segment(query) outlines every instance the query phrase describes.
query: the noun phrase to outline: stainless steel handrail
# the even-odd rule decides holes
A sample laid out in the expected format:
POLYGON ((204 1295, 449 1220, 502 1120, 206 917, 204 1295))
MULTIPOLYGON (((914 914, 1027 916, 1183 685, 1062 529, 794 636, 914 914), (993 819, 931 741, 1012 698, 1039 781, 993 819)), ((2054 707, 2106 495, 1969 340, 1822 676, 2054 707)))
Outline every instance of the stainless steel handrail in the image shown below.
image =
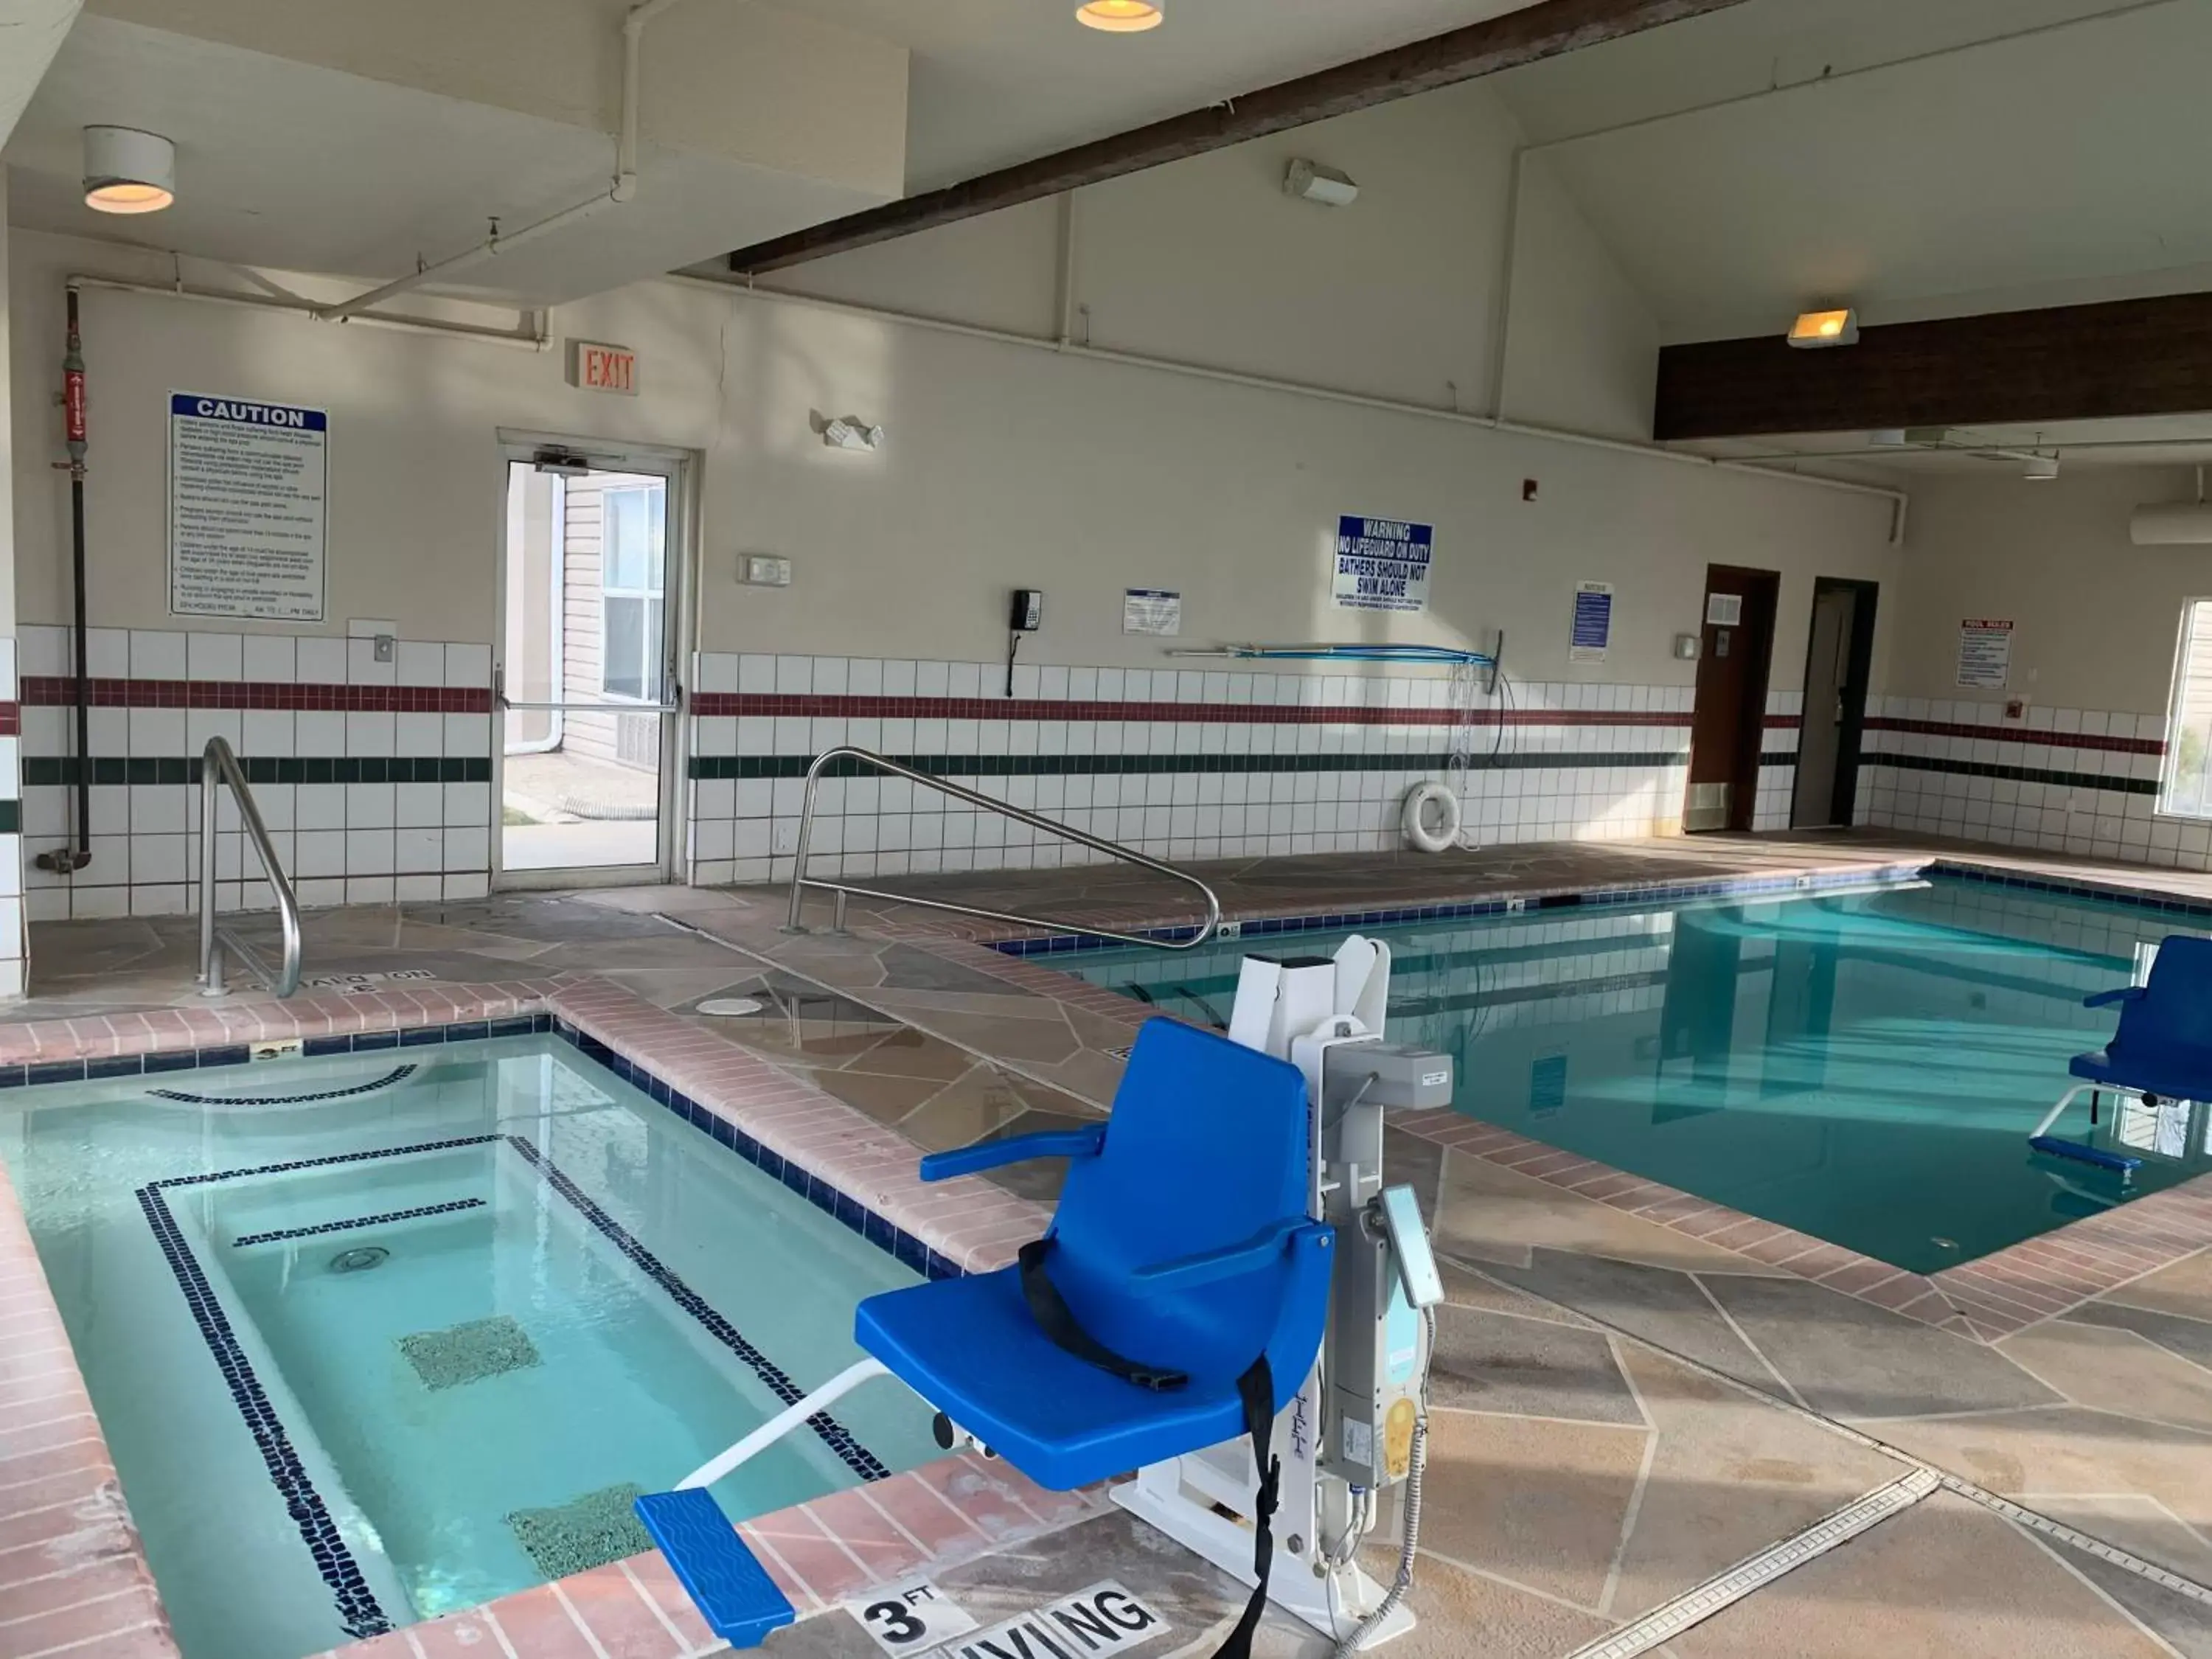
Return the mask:
POLYGON ((278 999, 289 997, 298 988, 301 971, 302 932, 299 906, 240 766, 225 738, 211 736, 204 750, 201 776, 201 854, 198 890, 201 994, 210 997, 226 994, 223 955, 227 948, 278 999), (273 975, 257 953, 228 929, 217 927, 216 912, 219 790, 226 783, 232 789, 246 835, 253 842, 276 899, 283 939, 283 967, 273 975))
POLYGON ((805 890, 811 887, 836 894, 832 927, 842 930, 848 896, 859 896, 1025 927, 1073 930, 1115 942, 1180 951, 1196 948, 1214 936, 1221 920, 1220 899, 1205 882, 1186 872, 1132 850, 865 750, 842 745, 824 751, 811 764, 806 777, 786 932, 805 933, 801 919, 805 890), (1151 870, 1194 888, 1206 902, 1206 920, 1193 937, 1178 941, 1127 934, 1079 922, 1062 922, 848 883, 814 878, 806 875, 818 783, 827 767, 841 759, 851 759, 1069 840, 1118 860, 1151 870))

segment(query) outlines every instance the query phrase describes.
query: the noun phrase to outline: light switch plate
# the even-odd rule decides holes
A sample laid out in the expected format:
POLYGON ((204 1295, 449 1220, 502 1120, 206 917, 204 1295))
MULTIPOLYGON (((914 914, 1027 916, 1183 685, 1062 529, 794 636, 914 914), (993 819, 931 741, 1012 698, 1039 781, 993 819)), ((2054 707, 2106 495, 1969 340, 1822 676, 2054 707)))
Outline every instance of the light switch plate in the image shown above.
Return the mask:
POLYGON ((739 581, 744 585, 787 588, 792 582, 792 561, 786 557, 750 554, 739 556, 739 581))

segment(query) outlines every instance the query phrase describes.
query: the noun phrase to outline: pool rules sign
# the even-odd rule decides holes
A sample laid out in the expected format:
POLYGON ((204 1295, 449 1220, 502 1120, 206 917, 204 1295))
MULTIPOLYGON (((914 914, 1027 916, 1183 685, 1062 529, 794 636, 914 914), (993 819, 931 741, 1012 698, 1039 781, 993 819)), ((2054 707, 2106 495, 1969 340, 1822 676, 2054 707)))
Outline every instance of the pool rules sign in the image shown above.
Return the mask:
POLYGON ((169 543, 170 611, 176 615, 318 622, 324 619, 326 558, 327 416, 324 410, 187 392, 170 396, 169 543))

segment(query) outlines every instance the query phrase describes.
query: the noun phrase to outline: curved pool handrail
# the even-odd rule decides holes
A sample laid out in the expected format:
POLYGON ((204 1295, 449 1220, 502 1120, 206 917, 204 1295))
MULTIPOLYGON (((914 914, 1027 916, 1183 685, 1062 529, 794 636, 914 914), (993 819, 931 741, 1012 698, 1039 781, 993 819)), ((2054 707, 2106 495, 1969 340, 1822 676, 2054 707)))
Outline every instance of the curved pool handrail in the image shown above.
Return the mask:
POLYGON ((1118 943, 1178 951, 1193 950, 1214 937, 1222 918, 1218 895, 1202 879, 1171 865, 866 750, 846 745, 826 750, 812 762, 806 775, 786 932, 803 933, 802 912, 805 891, 811 887, 837 895, 832 928, 842 931, 847 896, 857 896, 1030 927, 1076 932, 1118 943), (1062 922, 957 902, 811 877, 807 872, 818 782, 831 763, 846 759, 928 787, 940 793, 1176 880, 1196 890, 1205 902, 1205 921, 1189 939, 1176 939, 1130 934, 1080 923, 1062 922))

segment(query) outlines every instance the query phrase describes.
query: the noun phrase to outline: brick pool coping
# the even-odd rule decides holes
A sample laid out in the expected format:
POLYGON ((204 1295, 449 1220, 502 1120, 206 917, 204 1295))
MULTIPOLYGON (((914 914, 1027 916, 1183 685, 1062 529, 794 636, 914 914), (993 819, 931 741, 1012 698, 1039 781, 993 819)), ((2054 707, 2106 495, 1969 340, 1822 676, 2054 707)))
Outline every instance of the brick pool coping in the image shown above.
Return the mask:
MULTIPOLYGON (((1040 1206, 973 1176, 924 1188, 912 1142, 736 1045, 592 975, 351 993, 0 1025, 0 1067, 49 1066, 213 1050, 228 1062, 239 1046, 351 1036, 550 1013, 643 1068, 787 1163, 801 1166, 966 1271, 1001 1267, 1045 1224, 1040 1206)), ((12 1186, 0 1167, 0 1649, 16 1659, 175 1659, 177 1650, 87 1390, 12 1186)), ((1045 1492, 1005 1464, 965 1454, 745 1522, 740 1529, 803 1615, 888 1578, 954 1565, 1097 1513, 1098 1496, 1045 1492)), ((333 1650, 349 1659, 430 1659, 513 1653, 519 1659, 595 1659, 599 1654, 667 1659, 720 1650, 656 1552, 333 1650)))
MULTIPOLYGON (((1441 1146, 1495 1164, 1741 1255, 1762 1271, 1797 1276, 1926 1324, 1986 1344, 2015 1334, 2212 1246, 2212 1175, 2205 1175, 1931 1275, 1912 1273, 1818 1238, 1450 1111, 1392 1115, 1392 1125, 1441 1146)), ((1152 1011, 1052 966, 1050 953, 1006 954, 995 944, 1041 937, 1036 929, 916 910, 890 920, 854 911, 866 929, 1127 1027, 1132 1037, 1152 1011)), ((2178 893, 2136 878, 2155 872, 2100 869, 2063 873, 1947 853, 1908 856, 1883 847, 1860 861, 1825 859, 1818 844, 1807 844, 1803 863, 1790 872, 1826 878, 1855 874, 1875 879, 1934 872, 1958 875, 2021 890, 2136 902, 2204 922, 2210 913, 2203 895, 2178 893)), ((1612 902, 1690 886, 1727 887, 1734 878, 1717 876, 1686 884, 1678 878, 1479 890, 1425 902, 1446 904, 1562 895, 1601 893, 1612 902)), ((1086 906, 1069 931, 1088 924, 1132 932, 1174 925, 1181 919, 1152 905, 1086 906)), ((1237 921, 1296 917, 1312 910, 1287 902, 1237 906, 1237 921)), ((1414 908, 1425 901, 1400 898, 1386 908, 1414 908)), ((1771 866, 1747 880, 1763 883, 1778 874, 1771 866)), ((866 990, 847 987, 841 993, 865 1003, 866 990)), ((1262 944, 1296 939, 1292 933, 1267 935, 1262 944)))

